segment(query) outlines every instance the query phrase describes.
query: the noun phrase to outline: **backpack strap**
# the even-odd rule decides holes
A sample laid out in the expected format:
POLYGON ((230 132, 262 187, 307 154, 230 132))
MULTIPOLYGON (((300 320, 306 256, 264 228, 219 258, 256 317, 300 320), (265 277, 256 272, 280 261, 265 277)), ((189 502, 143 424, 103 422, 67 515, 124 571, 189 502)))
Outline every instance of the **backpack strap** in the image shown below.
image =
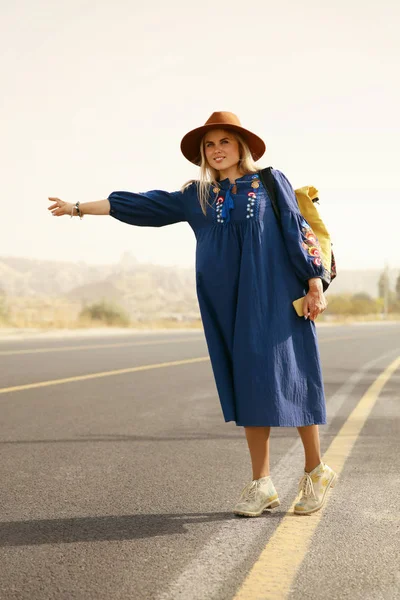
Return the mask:
POLYGON ((268 167, 259 171, 259 176, 264 187, 267 191, 270 198, 273 209, 277 220, 279 225, 281 226, 281 221, 280 210, 277 201, 275 187, 275 181, 271 171, 272 167, 268 167))

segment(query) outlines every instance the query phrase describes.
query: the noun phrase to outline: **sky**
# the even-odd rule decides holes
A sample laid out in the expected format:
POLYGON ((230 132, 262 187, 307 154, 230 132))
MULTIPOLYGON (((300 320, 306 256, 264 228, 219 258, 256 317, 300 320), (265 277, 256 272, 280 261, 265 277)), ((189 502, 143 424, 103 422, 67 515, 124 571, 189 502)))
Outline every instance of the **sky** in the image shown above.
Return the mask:
POLYGON ((320 212, 331 233, 338 269, 400 268, 400 179, 399 175, 400 93, 400 3, 396 0, 338 0, 333 3, 310 0, 265 0, 217 2, 97 0, 70 0, 66 2, 18 0, 0 5, 1 142, 0 146, 2 203, 0 227, 0 255, 99 264, 115 264, 126 251, 142 262, 192 267, 195 259, 195 237, 187 222, 158 228, 128 226, 109 216, 53 217, 47 209, 50 195, 69 202, 105 199, 114 190, 142 192, 154 189, 178 190, 186 180, 198 177, 199 169, 182 156, 179 143, 186 132, 204 124, 214 111, 233 111, 244 126, 265 140, 267 151, 257 164, 261 169, 270 165, 284 172, 295 188, 313 184, 320 192, 320 212))

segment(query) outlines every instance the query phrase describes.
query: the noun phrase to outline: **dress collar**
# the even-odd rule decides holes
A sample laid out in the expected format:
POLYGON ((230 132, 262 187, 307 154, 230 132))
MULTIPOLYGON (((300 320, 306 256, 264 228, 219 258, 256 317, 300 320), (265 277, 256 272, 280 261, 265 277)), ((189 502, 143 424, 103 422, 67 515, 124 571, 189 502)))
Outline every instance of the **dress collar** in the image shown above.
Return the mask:
MULTIPOLYGON (((253 179, 258 178, 258 173, 249 173, 240 177, 235 180, 237 184, 237 182, 246 181, 250 181, 253 179)), ((218 186, 222 189, 227 189, 232 185, 228 177, 224 179, 217 182, 218 186)))

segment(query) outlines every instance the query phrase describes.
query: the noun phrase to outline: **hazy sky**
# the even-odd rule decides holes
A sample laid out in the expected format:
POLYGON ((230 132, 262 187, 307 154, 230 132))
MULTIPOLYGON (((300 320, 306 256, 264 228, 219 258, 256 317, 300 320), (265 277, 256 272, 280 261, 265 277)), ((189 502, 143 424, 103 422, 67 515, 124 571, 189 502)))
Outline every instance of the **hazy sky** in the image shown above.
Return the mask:
POLYGON ((387 259, 390 267, 400 268, 400 196, 399 151, 400 115, 399 52, 400 5, 399 1, 339 0, 328 3, 321 0, 198 2, 172 0, 154 2, 69 0, 65 2, 23 0, 0 2, 1 37, 1 166, 2 210, 0 230, 0 255, 102 263, 116 262, 127 249, 142 262, 193 266, 196 238, 187 223, 158 228, 142 228, 125 225, 111 217, 53 218, 47 209, 49 196, 83 202, 105 198, 114 190, 146 191, 153 189, 177 190, 187 179, 197 177, 199 170, 180 153, 180 140, 187 131, 203 124, 214 111, 225 110, 237 113, 243 126, 255 132, 266 141, 267 151, 258 164, 261 168, 270 165, 283 171, 295 187, 314 185, 320 192, 322 214, 331 231, 338 268, 382 267, 387 259))

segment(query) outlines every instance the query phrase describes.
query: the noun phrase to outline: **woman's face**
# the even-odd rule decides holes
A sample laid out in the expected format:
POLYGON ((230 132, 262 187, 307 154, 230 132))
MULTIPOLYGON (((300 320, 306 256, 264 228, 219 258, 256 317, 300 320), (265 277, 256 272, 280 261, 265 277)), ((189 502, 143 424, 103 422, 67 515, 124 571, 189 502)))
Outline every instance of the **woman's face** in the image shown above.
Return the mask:
POLYGON ((210 166, 219 171, 224 171, 237 164, 240 158, 239 151, 239 144, 232 132, 222 129, 213 129, 206 134, 204 140, 204 149, 206 158, 210 166))

